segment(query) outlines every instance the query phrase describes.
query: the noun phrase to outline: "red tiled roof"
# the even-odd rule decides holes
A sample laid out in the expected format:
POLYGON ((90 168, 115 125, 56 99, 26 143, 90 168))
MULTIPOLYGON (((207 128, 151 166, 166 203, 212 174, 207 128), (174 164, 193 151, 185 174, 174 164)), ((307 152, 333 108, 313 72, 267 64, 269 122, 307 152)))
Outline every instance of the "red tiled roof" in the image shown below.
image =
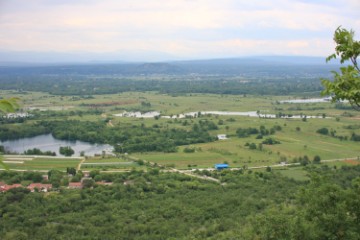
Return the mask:
POLYGON ((70 182, 68 186, 70 188, 82 188, 82 183, 80 182, 70 182))
POLYGON ((7 184, 3 185, 0 187, 0 191, 2 192, 7 191, 13 188, 24 187, 20 184, 5 185, 7 184))
POLYGON ((32 190, 33 189, 37 188, 40 189, 50 189, 52 188, 52 184, 48 184, 36 183, 31 183, 27 188, 32 190))

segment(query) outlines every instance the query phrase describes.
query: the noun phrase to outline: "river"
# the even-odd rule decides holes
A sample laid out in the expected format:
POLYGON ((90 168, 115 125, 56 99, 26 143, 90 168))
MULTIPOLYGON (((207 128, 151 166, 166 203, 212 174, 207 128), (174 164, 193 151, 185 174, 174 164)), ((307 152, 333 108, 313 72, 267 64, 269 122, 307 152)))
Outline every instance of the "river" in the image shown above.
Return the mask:
MULTIPOLYGON (((240 112, 218 111, 208 111, 190 112, 182 114, 175 115, 169 116, 162 116, 159 111, 155 111, 151 112, 144 113, 136 112, 126 112, 119 114, 114 114, 114 116, 119 117, 124 117, 145 118, 153 118, 157 116, 163 118, 169 118, 167 119, 174 118, 180 118, 178 119, 189 117, 197 117, 199 112, 203 115, 212 115, 233 116, 240 116, 268 118, 277 118, 276 114, 267 114, 262 112, 252 111, 240 112)), ((293 115, 289 116, 284 116, 280 118, 293 119, 300 119, 304 117, 305 117, 305 115, 293 115)), ((322 117, 324 116, 321 115, 317 116, 306 116, 308 118, 324 118, 322 117)))

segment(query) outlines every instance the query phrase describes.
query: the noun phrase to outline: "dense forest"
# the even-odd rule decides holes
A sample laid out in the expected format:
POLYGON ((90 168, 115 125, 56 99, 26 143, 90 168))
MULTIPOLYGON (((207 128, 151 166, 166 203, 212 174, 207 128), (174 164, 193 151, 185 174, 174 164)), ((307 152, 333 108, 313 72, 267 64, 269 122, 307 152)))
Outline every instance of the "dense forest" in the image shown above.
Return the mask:
POLYGON ((198 80, 193 80, 193 77, 185 77, 181 79, 167 80, 160 80, 154 79, 146 80, 142 80, 131 78, 98 77, 93 79, 82 76, 70 76, 66 77, 48 76, 35 76, 25 76, 19 79, 15 76, 6 77, 0 76, 1 89, 8 90, 33 91, 42 91, 57 95, 81 95, 110 94, 131 91, 156 91, 161 93, 174 94, 202 93, 225 94, 232 94, 287 95, 296 93, 311 92, 319 92, 323 89, 317 78, 298 78, 290 80, 285 77, 280 79, 248 80, 231 79, 223 78, 215 80, 210 77, 198 80))
POLYGON ((0 89, 6 90, 31 91, 40 91, 58 95, 83 95, 106 94, 133 91, 156 91, 161 93, 174 94, 200 93, 231 94, 287 95, 296 93, 313 92, 319 93, 323 88, 318 78, 329 77, 330 71, 335 69, 334 65, 326 65, 322 63, 310 64, 292 64, 281 62, 262 61, 254 59, 242 60, 223 60, 165 63, 111 64, 42 66, 24 67, 0 67, 0 89))
MULTIPOLYGON (((140 171, 118 174, 105 174, 95 173, 92 177, 99 179, 104 178, 115 183, 111 186, 96 186, 79 190, 68 190, 60 188, 59 192, 43 193, 31 193, 25 189, 12 189, 0 195, 0 239, 302 239, 359 239, 360 235, 359 219, 360 215, 359 186, 360 167, 331 168, 321 165, 306 168, 312 181, 306 182, 298 182, 271 171, 263 172, 239 171, 204 172, 198 174, 206 174, 220 180, 222 184, 206 181, 175 173, 162 173, 155 169, 145 172, 140 171)), ((1 178, 6 178, 6 174, 2 174, 1 178)))

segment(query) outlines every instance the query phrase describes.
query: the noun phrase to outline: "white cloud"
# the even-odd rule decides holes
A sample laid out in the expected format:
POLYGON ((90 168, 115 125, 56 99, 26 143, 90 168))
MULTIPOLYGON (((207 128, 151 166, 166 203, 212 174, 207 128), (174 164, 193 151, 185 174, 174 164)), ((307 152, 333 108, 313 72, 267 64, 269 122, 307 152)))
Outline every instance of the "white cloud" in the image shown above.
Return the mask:
POLYGON ((360 31, 360 22, 353 10, 359 7, 359 0, 346 0, 352 8, 347 5, 343 6, 332 0, 327 1, 289 0, 251 0, 224 0, 220 1, 200 0, 160 0, 156 1, 140 0, 79 0, 75 1, 65 0, 34 0, 30 1, 20 0, 0 1, 0 49, 4 50, 59 51, 74 51, 107 52, 122 50, 133 51, 158 51, 189 58, 196 55, 224 57, 232 55, 269 54, 325 55, 332 51, 332 34, 338 25, 353 28, 356 32, 360 31))

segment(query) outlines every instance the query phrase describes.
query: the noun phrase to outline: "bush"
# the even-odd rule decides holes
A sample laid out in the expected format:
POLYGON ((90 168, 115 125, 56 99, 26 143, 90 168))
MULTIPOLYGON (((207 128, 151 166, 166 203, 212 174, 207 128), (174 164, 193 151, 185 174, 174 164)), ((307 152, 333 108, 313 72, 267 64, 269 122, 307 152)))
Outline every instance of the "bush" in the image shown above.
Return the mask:
POLYGON ((313 163, 316 164, 320 164, 321 160, 320 156, 316 155, 313 160, 313 163))
POLYGON ((272 145, 276 144, 280 144, 280 141, 276 140, 272 138, 268 138, 266 139, 261 143, 263 144, 272 145))
POLYGON ((323 135, 328 135, 329 134, 329 130, 327 128, 323 127, 323 128, 318 129, 316 132, 323 135))
POLYGON ((352 133, 351 140, 354 141, 360 141, 360 134, 358 134, 352 133))
POLYGON ((185 153, 194 153, 195 152, 195 148, 191 147, 185 147, 183 151, 185 153))
POLYGON ((257 147, 255 143, 251 143, 249 146, 250 149, 256 149, 257 147))

